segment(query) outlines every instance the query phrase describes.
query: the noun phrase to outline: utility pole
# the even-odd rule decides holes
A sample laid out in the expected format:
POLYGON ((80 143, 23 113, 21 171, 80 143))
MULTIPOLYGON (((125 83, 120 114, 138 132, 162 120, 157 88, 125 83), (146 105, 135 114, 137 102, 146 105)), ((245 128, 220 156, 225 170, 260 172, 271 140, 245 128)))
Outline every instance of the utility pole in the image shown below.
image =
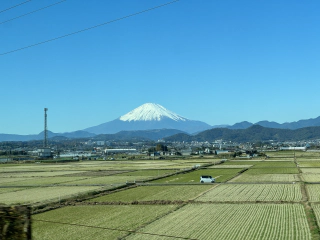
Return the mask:
POLYGON ((44 138, 43 147, 46 148, 47 146, 47 136, 48 138, 47 133, 47 114, 48 108, 44 108, 44 138))

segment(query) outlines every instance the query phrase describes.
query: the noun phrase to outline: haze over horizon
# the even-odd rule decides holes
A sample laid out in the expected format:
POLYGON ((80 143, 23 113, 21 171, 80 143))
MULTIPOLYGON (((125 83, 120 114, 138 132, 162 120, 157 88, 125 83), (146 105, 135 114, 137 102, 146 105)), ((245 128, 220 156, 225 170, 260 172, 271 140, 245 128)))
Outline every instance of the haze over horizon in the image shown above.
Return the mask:
POLYGON ((0 133, 17 134, 34 134, 43 131, 43 108, 48 107, 48 130, 55 132, 69 132, 83 129, 113 120, 148 102, 160 104, 171 111, 189 119, 202 121, 212 125, 226 124, 231 125, 242 121, 257 122, 265 120, 281 123, 319 117, 318 110, 320 99, 316 98, 320 83, 319 63, 320 43, 319 15, 320 2, 315 0, 304 2, 293 0, 259 2, 251 0, 201 1, 183 0, 68 37, 8 54, 3 53, 41 42, 127 16, 169 2, 161 0, 150 1, 144 0, 95 1, 83 2, 69 0, 35 13, 7 22, 3 22, 57 2, 53 0, 43 2, 33 1, 6 11, 2 11, 22 2, 14 0, 0 3, 0 27, 2 32, 0 55, 1 103, 0 133))

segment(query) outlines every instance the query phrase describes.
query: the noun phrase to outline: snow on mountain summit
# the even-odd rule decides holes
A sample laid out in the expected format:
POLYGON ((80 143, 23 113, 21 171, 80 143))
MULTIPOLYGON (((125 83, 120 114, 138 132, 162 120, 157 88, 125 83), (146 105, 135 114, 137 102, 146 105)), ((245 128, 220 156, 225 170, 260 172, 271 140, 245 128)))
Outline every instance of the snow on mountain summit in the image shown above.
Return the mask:
POLYGON ((178 115, 175 113, 168 110, 162 106, 158 104, 152 103, 146 103, 124 115, 119 118, 122 121, 160 121, 165 118, 169 118, 175 121, 187 121, 188 119, 178 115))

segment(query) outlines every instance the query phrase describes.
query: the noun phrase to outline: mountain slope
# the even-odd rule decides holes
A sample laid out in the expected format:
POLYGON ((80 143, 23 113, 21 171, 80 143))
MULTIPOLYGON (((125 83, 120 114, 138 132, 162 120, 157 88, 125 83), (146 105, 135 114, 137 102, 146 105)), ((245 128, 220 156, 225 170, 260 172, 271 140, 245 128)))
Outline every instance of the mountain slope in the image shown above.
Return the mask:
POLYGON ((190 120, 168 110, 162 106, 158 104, 150 103, 146 103, 133 110, 126 114, 112 121, 108 122, 92 127, 84 129, 85 131, 97 134, 109 134, 116 133, 120 131, 133 131, 140 130, 163 129, 175 129, 189 133, 201 131, 212 128, 211 126, 203 122, 199 121, 190 120))
POLYGON ((121 131, 117 133, 113 134, 103 134, 95 136, 93 139, 100 140, 125 140, 129 141, 134 140, 153 140, 155 141, 161 139, 165 137, 171 136, 175 134, 183 133, 182 131, 174 129, 156 129, 152 130, 147 130, 127 131, 121 131))
POLYGON ((251 127, 253 124, 249 122, 245 121, 242 122, 238 123, 237 123, 231 126, 229 126, 226 128, 233 129, 245 129, 251 127))

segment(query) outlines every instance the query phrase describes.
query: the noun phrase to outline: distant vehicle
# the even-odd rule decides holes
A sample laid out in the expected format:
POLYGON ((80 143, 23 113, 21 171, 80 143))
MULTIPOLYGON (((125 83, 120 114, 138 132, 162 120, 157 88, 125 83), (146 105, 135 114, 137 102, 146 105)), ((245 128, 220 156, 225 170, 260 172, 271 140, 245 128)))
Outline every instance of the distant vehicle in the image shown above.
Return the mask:
POLYGON ((200 182, 203 183, 214 183, 215 182, 215 178, 212 178, 212 176, 204 175, 203 174, 200 178, 200 182))

